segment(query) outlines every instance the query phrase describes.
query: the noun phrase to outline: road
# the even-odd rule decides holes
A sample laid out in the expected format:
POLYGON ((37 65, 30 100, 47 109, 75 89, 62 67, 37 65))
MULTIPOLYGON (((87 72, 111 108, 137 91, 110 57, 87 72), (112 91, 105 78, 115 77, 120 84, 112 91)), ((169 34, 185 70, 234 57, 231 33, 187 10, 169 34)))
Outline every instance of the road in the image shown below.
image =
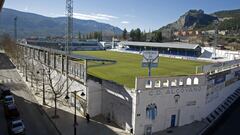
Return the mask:
MULTIPOLYGON (((57 131, 54 127, 51 122, 45 114, 41 110, 36 103, 36 101, 30 91, 22 80, 20 76, 14 67, 3 54, 0 53, 0 60, 1 58, 0 67, 0 81, 10 87, 15 98, 15 101, 17 106, 20 113, 20 116, 23 120, 26 128, 26 135, 58 135, 57 131)), ((0 111, 0 135, 7 135, 7 131, 6 120, 4 119, 4 115, 2 106, 1 104, 0 111)))

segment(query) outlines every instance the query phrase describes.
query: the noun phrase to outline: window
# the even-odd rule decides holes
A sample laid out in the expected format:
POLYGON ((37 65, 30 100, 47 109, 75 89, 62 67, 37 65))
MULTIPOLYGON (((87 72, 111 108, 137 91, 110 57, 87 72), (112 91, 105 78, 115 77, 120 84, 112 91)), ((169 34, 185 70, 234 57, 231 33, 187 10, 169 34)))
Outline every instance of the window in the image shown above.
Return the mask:
POLYGON ((196 77, 195 76, 193 83, 194 85, 198 85, 199 83, 199 79, 196 77))
POLYGON ((179 86, 183 86, 184 84, 182 79, 180 79, 179 82, 179 86))
POLYGON ((152 81, 151 80, 147 80, 146 85, 145 83, 145 88, 152 88, 152 81))
POLYGON ((150 104, 146 107, 146 117, 151 120, 155 120, 155 119, 157 115, 157 108, 156 104, 152 103, 150 104))
POLYGON ((155 81, 155 88, 157 88, 161 87, 161 81, 159 80, 157 81, 155 81))
POLYGON ((171 82, 171 86, 174 86, 172 87, 177 86, 177 80, 175 80, 171 82))
POLYGON ((163 87, 169 87, 169 80, 167 80, 163 82, 163 87))
POLYGON ((186 83, 186 85, 192 85, 192 79, 191 78, 187 78, 186 83))

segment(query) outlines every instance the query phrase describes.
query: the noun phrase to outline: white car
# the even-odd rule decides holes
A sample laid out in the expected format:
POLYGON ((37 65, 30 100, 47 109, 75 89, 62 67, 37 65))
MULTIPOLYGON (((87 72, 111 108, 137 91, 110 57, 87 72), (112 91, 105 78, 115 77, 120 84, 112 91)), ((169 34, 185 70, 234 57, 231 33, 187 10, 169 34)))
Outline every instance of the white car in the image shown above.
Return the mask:
POLYGON ((13 104, 14 102, 14 97, 11 95, 7 95, 9 96, 5 96, 4 101, 5 106, 6 105, 13 104))
POLYGON ((9 130, 11 134, 12 135, 13 135, 25 134, 25 128, 24 124, 22 120, 14 120, 15 121, 11 121, 9 124, 9 130))

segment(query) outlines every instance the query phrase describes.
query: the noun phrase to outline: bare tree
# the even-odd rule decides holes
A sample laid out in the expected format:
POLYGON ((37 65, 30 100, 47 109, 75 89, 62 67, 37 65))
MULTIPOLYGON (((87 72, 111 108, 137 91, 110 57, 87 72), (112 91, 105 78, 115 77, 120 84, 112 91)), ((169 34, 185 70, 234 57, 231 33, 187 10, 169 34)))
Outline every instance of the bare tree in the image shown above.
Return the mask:
POLYGON ((66 94, 67 90, 65 89, 68 89, 71 85, 71 84, 67 86, 68 88, 63 87, 66 86, 67 80, 67 79, 62 77, 64 76, 60 74, 55 70, 53 70, 49 67, 46 67, 49 69, 44 71, 46 71, 47 82, 48 82, 47 84, 50 88, 53 94, 54 98, 54 116, 52 117, 56 118, 58 117, 57 112, 57 100, 62 97, 62 96, 66 94))
POLYGON ((51 61, 55 60, 50 58, 53 58, 50 56, 54 56, 54 53, 51 47, 49 45, 48 49, 49 47, 47 58, 47 60, 44 67, 46 69, 44 69, 46 77, 47 85, 48 85, 50 89, 53 94, 54 100, 54 116, 52 116, 56 118, 58 117, 57 112, 57 103, 58 99, 59 99, 68 92, 68 90, 71 85, 71 83, 69 86, 68 81, 69 81, 67 75, 64 78, 63 74, 59 73, 55 68, 54 70, 54 65, 51 64, 51 61))

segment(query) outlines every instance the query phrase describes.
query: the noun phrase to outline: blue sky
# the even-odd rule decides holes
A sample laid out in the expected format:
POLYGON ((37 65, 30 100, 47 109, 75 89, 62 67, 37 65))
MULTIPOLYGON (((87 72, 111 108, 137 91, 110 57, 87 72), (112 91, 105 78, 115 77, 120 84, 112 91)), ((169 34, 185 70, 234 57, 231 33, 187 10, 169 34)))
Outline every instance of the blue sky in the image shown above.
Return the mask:
MULTIPOLYGON (((235 9, 240 8, 240 0, 74 0, 74 17, 81 19, 88 19, 95 20, 101 22, 108 23, 121 28, 126 28, 129 30, 133 28, 139 28, 143 29, 147 31, 157 29, 167 24, 175 21, 179 16, 183 14, 187 11, 191 9, 203 9, 206 13, 210 13, 221 10, 235 9)), ((30 12, 52 17, 64 16, 65 12, 65 0, 6 0, 4 7, 18 10, 23 11, 30 12)))

